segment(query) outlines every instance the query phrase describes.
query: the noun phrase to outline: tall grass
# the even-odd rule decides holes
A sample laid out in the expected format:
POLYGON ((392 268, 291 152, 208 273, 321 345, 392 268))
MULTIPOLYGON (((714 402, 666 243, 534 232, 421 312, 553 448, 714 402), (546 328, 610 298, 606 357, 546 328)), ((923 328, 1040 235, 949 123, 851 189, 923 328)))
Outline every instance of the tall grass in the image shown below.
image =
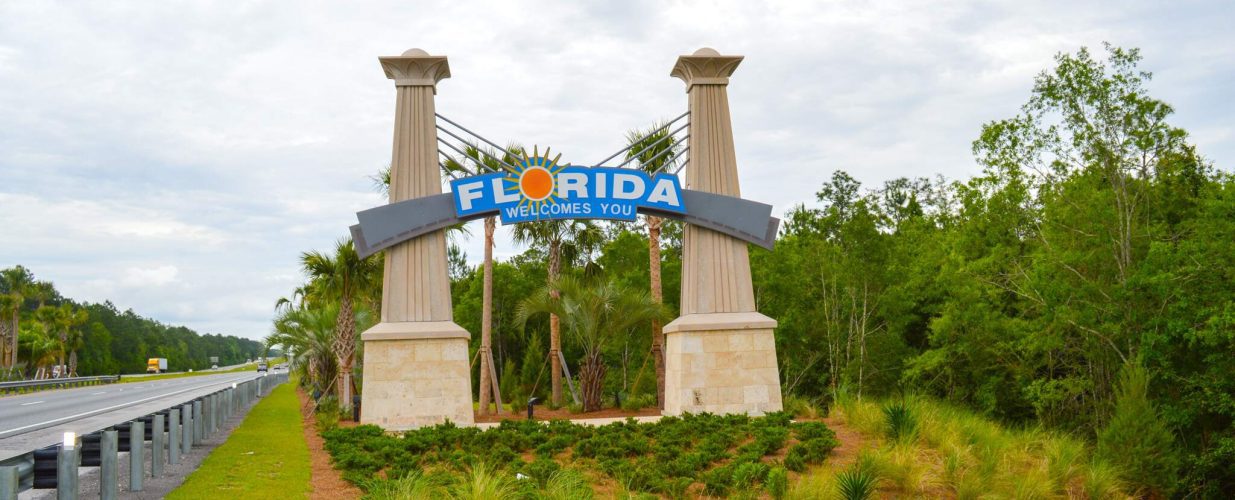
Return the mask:
POLYGON ((1106 463, 1095 460, 1090 446, 1082 440, 1062 433, 1047 431, 1038 427, 1010 428, 966 410, 927 398, 911 396, 886 403, 871 400, 861 401, 842 395, 832 406, 832 417, 871 440, 861 458, 871 462, 884 486, 896 495, 931 496, 941 489, 961 499, 986 497, 1037 498, 1056 497, 1127 498, 1118 471, 1106 463))
POLYGON ((449 491, 451 498, 462 500, 488 500, 513 498, 518 491, 511 478, 485 463, 481 462, 474 465, 461 479, 450 486, 449 491))

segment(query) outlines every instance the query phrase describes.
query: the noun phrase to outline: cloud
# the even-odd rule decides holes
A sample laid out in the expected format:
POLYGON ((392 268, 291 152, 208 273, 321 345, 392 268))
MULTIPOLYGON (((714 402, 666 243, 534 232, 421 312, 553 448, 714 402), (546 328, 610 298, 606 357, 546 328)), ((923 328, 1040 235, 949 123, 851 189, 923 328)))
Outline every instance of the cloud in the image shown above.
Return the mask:
MULTIPOLYGON (((1014 115, 1027 97, 1034 74, 1052 64, 1053 54, 1108 42, 1143 48, 1146 68, 1157 72, 1149 91, 1178 109, 1174 122, 1190 130, 1202 153, 1223 168, 1235 161, 1228 82, 1235 81, 1235 47, 1227 5, 1216 1, 1183 4, 1055 2, 889 1, 722 2, 362 2, 290 7, 285 3, 258 1, 220 5, 210 2, 0 3, 0 198, 0 266, 23 263, 73 297, 114 302, 120 307, 206 331, 261 337, 268 329, 271 306, 300 280, 296 259, 302 250, 329 248, 354 220, 354 212, 381 203, 368 177, 390 162, 394 91, 375 59, 415 46, 449 56, 453 77, 438 85, 437 111, 500 143, 552 146, 569 163, 594 163, 622 147, 624 132, 675 116, 688 106, 682 82, 667 76, 677 56, 704 46, 746 56, 729 87, 743 195, 784 209, 808 201, 833 171, 844 168, 869 187, 900 176, 966 177, 976 171, 968 147, 984 122, 1014 115)), ((503 229, 498 240, 498 256, 519 252, 503 229)), ((481 237, 462 241, 472 261, 482 256, 481 237)))

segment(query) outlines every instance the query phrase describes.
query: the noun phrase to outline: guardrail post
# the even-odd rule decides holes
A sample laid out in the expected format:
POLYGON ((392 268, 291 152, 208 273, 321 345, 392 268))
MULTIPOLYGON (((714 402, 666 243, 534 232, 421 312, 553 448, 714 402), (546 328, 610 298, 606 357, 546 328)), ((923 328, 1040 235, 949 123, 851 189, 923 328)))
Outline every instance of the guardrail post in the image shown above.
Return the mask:
POLYGON ((193 420, 193 445, 200 445, 202 441, 203 429, 202 401, 200 399, 192 402, 193 420))
POLYGON ((20 475, 17 467, 13 466, 4 466, 0 468, 0 500, 17 500, 19 491, 20 475))
POLYGON ((103 431, 100 443, 100 499, 105 500, 114 500, 118 494, 118 443, 119 433, 114 430, 103 431))
POLYGON ((129 487, 131 491, 143 491, 144 463, 145 423, 140 420, 136 420, 130 423, 130 465, 129 470, 130 474, 129 487))
POLYGON ((202 442, 212 434, 212 427, 213 415, 211 401, 213 400, 211 395, 202 396, 201 402, 202 412, 202 442))
POLYGON ((154 414, 152 420, 152 438, 151 477, 157 477, 161 475, 163 470, 163 451, 165 427, 165 422, 163 414, 154 414))
POLYGON ((181 448, 182 454, 187 455, 190 453, 193 440, 192 438, 193 420, 192 404, 184 404, 181 409, 182 420, 181 437, 181 448))
POLYGON ((169 463, 173 465, 179 464, 180 446, 179 447, 180 425, 180 409, 174 408, 169 410, 168 449, 168 453, 169 463))
POLYGON ((64 442, 60 448, 57 458, 57 500, 77 500, 79 491, 78 480, 78 467, 80 459, 79 450, 79 442, 75 433, 67 432, 64 437, 64 442))

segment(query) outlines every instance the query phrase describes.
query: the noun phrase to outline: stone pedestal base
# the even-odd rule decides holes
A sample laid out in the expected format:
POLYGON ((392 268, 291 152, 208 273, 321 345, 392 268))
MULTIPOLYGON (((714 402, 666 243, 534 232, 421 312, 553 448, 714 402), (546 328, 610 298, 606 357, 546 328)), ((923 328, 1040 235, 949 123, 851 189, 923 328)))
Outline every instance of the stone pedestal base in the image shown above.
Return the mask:
POLYGON ((443 423, 448 420, 460 426, 474 426, 474 417, 470 384, 468 351, 469 333, 454 322, 431 322, 380 323, 362 334, 364 345, 364 369, 361 424, 374 424, 388 430, 405 430, 443 423))
POLYGON ((665 415, 708 412, 716 414, 744 413, 750 415, 758 415, 783 409, 773 331, 777 321, 756 312, 698 314, 682 316, 665 326, 666 342, 665 415))

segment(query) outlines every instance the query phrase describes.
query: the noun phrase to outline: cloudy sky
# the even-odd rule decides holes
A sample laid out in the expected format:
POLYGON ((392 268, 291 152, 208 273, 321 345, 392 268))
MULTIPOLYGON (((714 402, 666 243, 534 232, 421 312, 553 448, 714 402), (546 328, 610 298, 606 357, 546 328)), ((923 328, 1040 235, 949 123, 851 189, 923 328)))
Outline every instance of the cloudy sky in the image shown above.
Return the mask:
MULTIPOLYGON (((774 204, 778 212, 812 199, 820 183, 840 168, 871 186, 896 177, 941 174, 956 180, 977 172, 969 147, 983 122, 1012 116, 1026 99, 1034 74, 1051 65, 1054 54, 1104 42, 1143 49, 1143 67, 1156 73, 1149 90, 1178 109, 1173 122, 1188 129, 1202 153, 1224 170, 1235 162, 1235 42, 1233 9, 1225 2, 990 2, 986 1, 732 2, 625 1, 621 2, 260 2, 56 2, 0 0, 0 268, 21 263, 74 299, 112 302, 167 323, 257 339, 267 333, 273 303, 301 280, 296 264, 300 251, 327 248, 355 221, 354 212, 382 203, 369 177, 390 161, 394 92, 376 59, 414 47, 449 56, 453 77, 438 85, 437 110, 492 139, 551 146, 573 163, 596 162, 621 146, 625 131, 679 114, 687 108, 683 84, 667 76, 677 56, 705 46, 746 57, 729 84, 743 196, 774 204)), ((478 237, 463 244, 472 261, 483 255, 478 237)), ((501 258, 519 252, 504 236, 497 251, 501 258)))

